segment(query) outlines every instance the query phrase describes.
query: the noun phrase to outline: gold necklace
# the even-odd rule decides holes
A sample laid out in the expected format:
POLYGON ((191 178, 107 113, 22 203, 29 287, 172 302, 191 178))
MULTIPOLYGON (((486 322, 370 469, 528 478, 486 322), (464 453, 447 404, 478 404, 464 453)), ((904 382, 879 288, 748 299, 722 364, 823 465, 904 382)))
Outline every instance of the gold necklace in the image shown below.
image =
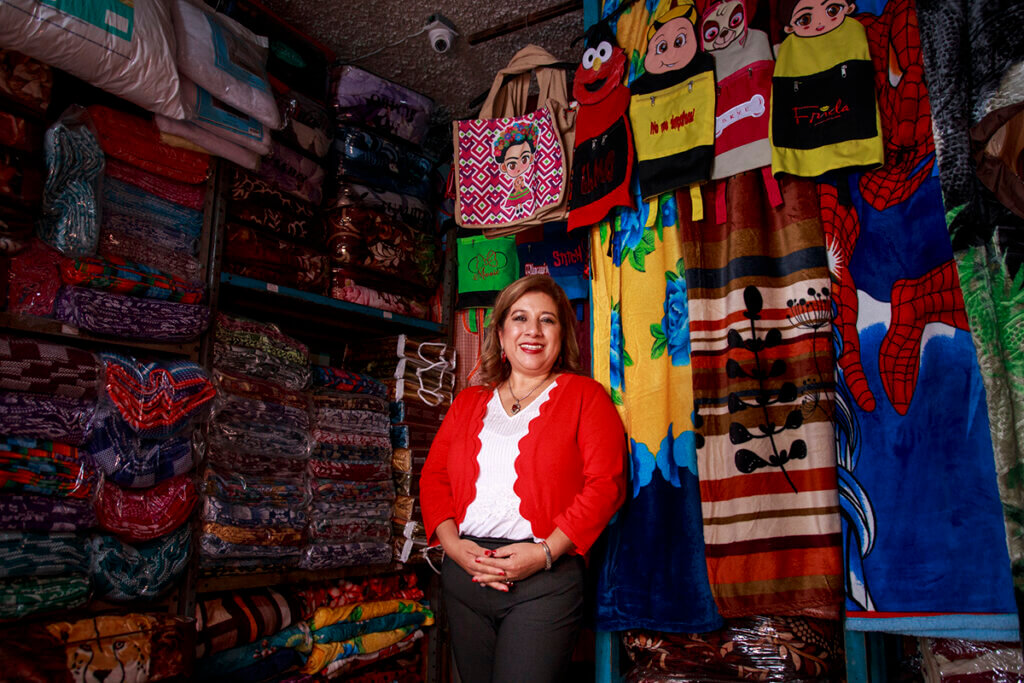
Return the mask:
POLYGON ((526 394, 520 398, 515 396, 511 388, 511 381, 507 379, 506 384, 508 391, 514 402, 509 409, 512 415, 517 414, 521 409, 520 403, 534 393, 549 377, 546 376, 526 394))

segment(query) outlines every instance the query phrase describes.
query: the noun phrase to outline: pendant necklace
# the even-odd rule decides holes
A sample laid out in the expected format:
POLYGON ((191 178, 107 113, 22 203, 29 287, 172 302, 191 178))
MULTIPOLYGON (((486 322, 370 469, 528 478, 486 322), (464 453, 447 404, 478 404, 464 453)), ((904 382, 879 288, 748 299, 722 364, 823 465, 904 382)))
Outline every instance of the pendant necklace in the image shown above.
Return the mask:
POLYGON ((506 382, 507 387, 510 395, 514 401, 510 408, 511 415, 514 415, 521 411, 521 407, 520 403, 534 393, 548 378, 547 376, 536 385, 526 394, 520 398, 515 396, 511 388, 511 384, 510 380, 506 382))

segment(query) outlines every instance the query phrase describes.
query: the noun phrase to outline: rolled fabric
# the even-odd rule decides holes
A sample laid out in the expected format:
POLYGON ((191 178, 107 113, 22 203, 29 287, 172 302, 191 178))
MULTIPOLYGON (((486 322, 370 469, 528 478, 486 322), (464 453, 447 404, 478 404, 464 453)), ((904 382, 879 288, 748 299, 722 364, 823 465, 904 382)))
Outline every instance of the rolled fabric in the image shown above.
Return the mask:
POLYGON ((208 373, 195 362, 183 360, 140 362, 133 358, 113 353, 100 353, 106 369, 105 381, 106 392, 122 418, 144 439, 166 438, 180 432, 196 419, 203 417, 218 394, 208 373))
POLYGON ((89 566, 89 558, 87 544, 87 538, 79 534, 67 533, 0 532, 0 578, 9 578, 34 575, 41 576, 53 576, 72 573, 87 573, 89 566))
POLYGON ((0 619, 18 619, 33 614, 44 612, 69 610, 83 605, 88 602, 90 591, 90 583, 88 577, 84 575, 41 577, 27 577, 0 582, 0 619))
POLYGON ((174 226, 168 226, 141 218, 119 214, 113 207, 103 213, 102 231, 120 234, 147 243, 152 244, 161 249, 180 252, 193 256, 198 253, 199 241, 197 236, 181 230, 174 226))
POLYGON ((108 177, 103 184, 103 193, 104 209, 119 214, 174 228, 193 236, 197 236, 202 232, 203 218, 202 210, 194 209, 163 199, 136 186, 113 178, 108 177))
POLYGON ((192 469, 194 462, 191 438, 184 436, 149 440, 143 439, 112 411, 98 416, 90 438, 84 449, 92 460, 105 475, 107 481, 126 488, 147 488, 192 469))
POLYGON ((300 568, 310 570, 318 570, 344 567, 386 564, 390 563, 392 556, 391 543, 382 543, 362 542, 360 543, 345 543, 317 544, 308 546, 303 550, 299 563, 300 568))
POLYGON ((76 399, 92 400, 97 397, 101 385, 102 365, 97 356, 89 351, 65 345, 5 335, 0 335, 0 390, 16 391, 76 399))
POLYGON ((105 173, 109 177, 135 186, 161 199, 189 208, 202 211, 204 205, 206 190, 206 185, 202 183, 193 184, 179 182, 145 170, 110 156, 106 161, 105 173))
POLYGON ((189 121, 180 121, 159 115, 155 117, 156 125, 163 134, 174 136, 185 140, 208 152, 212 155, 220 157, 249 170, 256 171, 260 168, 261 160, 261 155, 257 152, 241 146, 189 121))
POLYGON ((101 230, 98 251, 99 255, 107 258, 116 257, 148 265, 189 283, 202 283, 202 266, 199 260, 187 250, 177 250, 158 245, 153 241, 144 241, 126 232, 111 227, 105 223, 101 230))
POLYGON ((244 225, 229 223, 227 227, 227 243, 225 251, 225 269, 241 275, 303 290, 321 293, 327 288, 327 257, 322 253, 301 245, 261 234, 244 225))
POLYGON ((47 130, 44 139, 47 174, 43 195, 43 205, 37 233, 47 243, 66 256, 81 256, 95 253, 99 233, 98 181, 104 168, 104 156, 96 137, 83 120, 75 121, 70 117, 61 119, 47 130))
POLYGON ((258 173, 260 178, 311 204, 318 206, 322 203, 325 174, 324 168, 312 160, 276 141, 272 145, 272 153, 263 159, 258 173))
POLYGON ((159 132, 151 121, 101 105, 93 105, 88 108, 97 131, 100 144, 105 154, 164 177, 190 184, 205 183, 209 172, 209 155, 170 146, 161 142, 159 132))
POLYGON ((90 574, 98 597, 114 601, 130 601, 156 598, 169 589, 186 568, 191 548, 191 529, 189 525, 183 525, 174 533, 151 542, 135 545, 129 545, 110 535, 96 535, 91 540, 92 563, 90 574))
POLYGON ((190 475, 183 474, 164 481, 149 489, 124 489, 115 485, 104 485, 100 490, 96 503, 97 518, 101 528, 128 542, 146 542, 166 535, 186 522, 198 499, 196 488, 190 475))
POLYGON ((90 332, 141 340, 181 342, 194 340, 205 330, 209 322, 210 310, 207 306, 160 301, 128 296, 76 287, 64 287, 59 295, 56 306, 56 318, 90 332))
MULTIPOLYGON (((54 445, 63 453, 66 449, 59 445, 80 446, 87 441, 91 432, 93 418, 97 406, 96 401, 92 401, 14 392, 0 392, 0 434, 7 434, 13 437, 26 437, 18 443, 35 442, 35 436, 43 443, 47 441, 60 442, 54 445)), ((13 439, 6 439, 9 446, 13 439)))
POLYGON ((0 528, 12 531, 41 532, 49 533, 78 531, 94 527, 97 523, 95 512, 91 501, 68 498, 58 498, 42 495, 8 494, 0 496, 0 528))
POLYGON ((130 261, 120 257, 113 256, 107 258, 81 257, 63 262, 61 270, 61 278, 66 285, 83 286, 110 292, 182 303, 195 304, 202 302, 205 297, 205 287, 180 280, 153 267, 130 261))

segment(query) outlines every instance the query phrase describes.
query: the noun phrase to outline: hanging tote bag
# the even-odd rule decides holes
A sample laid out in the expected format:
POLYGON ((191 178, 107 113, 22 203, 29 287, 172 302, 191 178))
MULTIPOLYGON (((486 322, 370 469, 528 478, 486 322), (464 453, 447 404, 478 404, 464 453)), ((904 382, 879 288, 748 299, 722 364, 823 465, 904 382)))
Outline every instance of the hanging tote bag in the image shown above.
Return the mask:
POLYGON ((564 220, 567 214, 567 176, 574 142, 575 112, 569 109, 565 73, 554 66, 559 61, 542 48, 531 45, 520 50, 496 77, 478 119, 453 122, 456 193, 455 220, 461 227, 487 229, 489 235, 507 235, 551 221, 564 220), (527 111, 530 82, 534 74, 539 87, 538 109, 527 111))

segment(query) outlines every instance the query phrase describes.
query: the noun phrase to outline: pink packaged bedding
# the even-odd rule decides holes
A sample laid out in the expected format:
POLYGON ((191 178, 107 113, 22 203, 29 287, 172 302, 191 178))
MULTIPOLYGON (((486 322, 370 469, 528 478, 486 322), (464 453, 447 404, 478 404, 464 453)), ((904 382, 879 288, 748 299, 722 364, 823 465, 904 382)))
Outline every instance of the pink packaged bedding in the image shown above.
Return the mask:
POLYGON ((186 108, 189 122, 237 146, 245 148, 261 156, 268 154, 271 149, 271 141, 269 129, 258 120, 228 106, 205 89, 197 85, 186 77, 182 77, 182 98, 186 108))

